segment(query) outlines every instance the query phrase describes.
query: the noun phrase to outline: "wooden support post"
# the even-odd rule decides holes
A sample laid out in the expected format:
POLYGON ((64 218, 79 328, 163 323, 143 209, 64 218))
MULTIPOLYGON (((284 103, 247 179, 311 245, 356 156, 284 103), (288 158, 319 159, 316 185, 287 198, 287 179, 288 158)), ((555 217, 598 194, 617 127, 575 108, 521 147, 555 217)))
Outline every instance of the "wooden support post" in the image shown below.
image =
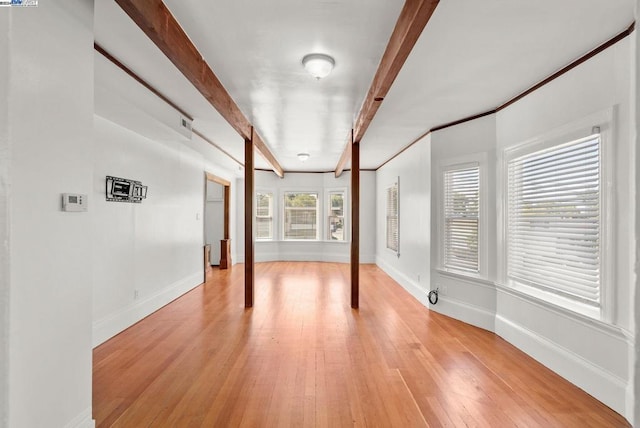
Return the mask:
POLYGON ((245 179, 244 183, 245 221, 245 308, 250 308, 253 306, 254 294, 254 247, 253 224, 253 210, 254 178, 254 155, 253 132, 250 139, 245 139, 245 179))
POLYGON ((351 275, 351 307, 355 309, 359 308, 359 223, 360 215, 359 217, 360 193, 360 161, 359 156, 360 142, 353 142, 351 146, 351 198, 352 202, 351 213, 351 255, 350 259, 351 275))
POLYGON ((231 193, 230 184, 224 186, 224 227, 223 236, 225 240, 230 240, 230 205, 231 193))

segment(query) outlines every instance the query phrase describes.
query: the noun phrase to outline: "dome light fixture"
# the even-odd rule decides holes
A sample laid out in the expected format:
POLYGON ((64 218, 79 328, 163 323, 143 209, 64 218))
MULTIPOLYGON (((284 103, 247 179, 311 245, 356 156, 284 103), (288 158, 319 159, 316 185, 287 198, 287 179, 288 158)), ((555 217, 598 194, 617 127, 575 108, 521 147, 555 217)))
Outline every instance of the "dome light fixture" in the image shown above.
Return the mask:
POLYGON ((335 60, 331 56, 324 54, 314 53, 303 56, 302 63, 306 70, 314 77, 319 80, 329 75, 334 67, 335 65, 335 60))
POLYGON ((298 153, 297 155, 298 159, 302 162, 304 162, 309 159, 310 155, 307 153, 298 153))

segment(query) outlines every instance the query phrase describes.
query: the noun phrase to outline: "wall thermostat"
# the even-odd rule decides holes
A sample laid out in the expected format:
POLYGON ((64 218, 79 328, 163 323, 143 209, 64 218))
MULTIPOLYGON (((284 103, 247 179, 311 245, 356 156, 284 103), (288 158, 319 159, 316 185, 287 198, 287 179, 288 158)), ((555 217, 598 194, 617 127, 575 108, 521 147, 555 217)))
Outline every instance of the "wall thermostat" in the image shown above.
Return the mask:
POLYGON ((62 196, 62 207, 63 211, 68 212, 82 212, 87 211, 87 195, 83 194, 64 193, 62 196))

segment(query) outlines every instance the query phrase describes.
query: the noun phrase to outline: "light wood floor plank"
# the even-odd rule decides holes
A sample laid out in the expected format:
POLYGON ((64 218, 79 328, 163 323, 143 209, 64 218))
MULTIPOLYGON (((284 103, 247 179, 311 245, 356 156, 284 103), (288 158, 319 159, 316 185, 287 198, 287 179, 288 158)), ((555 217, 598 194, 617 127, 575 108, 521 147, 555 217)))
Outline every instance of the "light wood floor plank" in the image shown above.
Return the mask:
POLYGON ((428 310, 374 265, 362 265, 360 276, 360 309, 350 309, 349 266, 344 264, 276 262, 256 264, 255 307, 244 309, 243 265, 221 271, 214 268, 207 282, 94 350, 94 416, 98 427, 459 427, 628 427, 621 416, 495 335, 428 310))

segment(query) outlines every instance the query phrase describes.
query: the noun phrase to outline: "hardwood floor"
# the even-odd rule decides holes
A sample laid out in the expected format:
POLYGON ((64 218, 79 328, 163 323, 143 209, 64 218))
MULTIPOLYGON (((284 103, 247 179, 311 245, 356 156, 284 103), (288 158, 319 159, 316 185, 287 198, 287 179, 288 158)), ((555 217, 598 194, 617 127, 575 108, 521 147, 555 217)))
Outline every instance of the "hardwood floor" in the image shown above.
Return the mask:
POLYGON ((94 350, 93 410, 98 427, 334 427, 357 426, 384 427, 515 427, 618 427, 629 426, 621 416, 493 334, 427 310, 374 265, 363 265, 360 274, 360 309, 350 309, 349 264, 280 262, 256 264, 255 307, 244 310, 243 265, 224 270, 214 269, 207 282, 94 350))

